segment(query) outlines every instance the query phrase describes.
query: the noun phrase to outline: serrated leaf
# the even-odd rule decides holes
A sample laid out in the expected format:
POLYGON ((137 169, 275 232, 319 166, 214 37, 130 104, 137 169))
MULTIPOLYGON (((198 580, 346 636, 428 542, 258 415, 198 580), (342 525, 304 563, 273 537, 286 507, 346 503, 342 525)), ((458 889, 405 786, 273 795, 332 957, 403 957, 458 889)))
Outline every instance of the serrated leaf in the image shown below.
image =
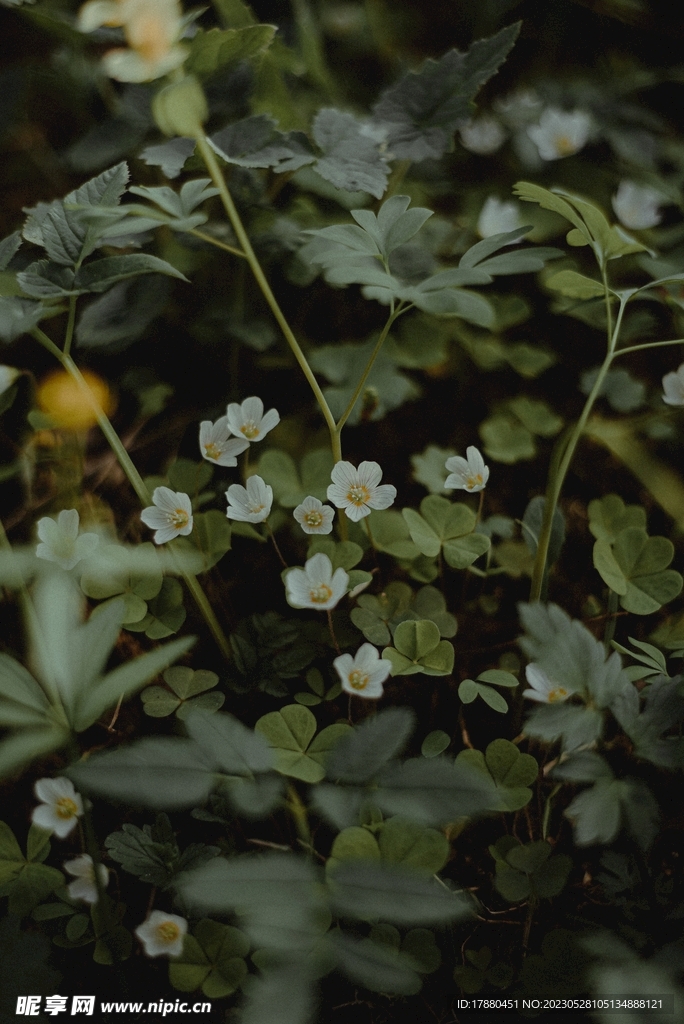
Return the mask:
POLYGON ((402 750, 415 725, 415 718, 408 708, 389 708, 368 719, 340 741, 327 760, 326 777, 336 782, 362 784, 368 782, 393 758, 402 750))
POLYGON ((209 140, 218 155, 230 163, 245 167, 256 168, 270 167, 277 173, 291 172, 317 160, 305 134, 298 132, 283 133, 276 130, 276 121, 268 115, 262 114, 243 119, 230 125, 211 136, 209 140))
POLYGON ((439 886, 435 880, 422 878, 418 873, 376 862, 349 861, 341 864, 331 877, 330 884, 333 910, 343 916, 366 920, 379 919, 405 925, 437 923, 466 918, 472 911, 468 900, 439 886))
POLYGON ((79 270, 74 281, 74 287, 79 291, 103 292, 117 282, 148 273, 161 274, 188 282, 187 278, 168 262, 148 254, 128 254, 123 256, 107 257, 88 263, 79 270))
POLYGON ((202 77, 209 76, 233 63, 256 57, 264 53, 272 43, 277 30, 276 26, 255 24, 221 30, 217 28, 198 32, 192 42, 190 53, 185 65, 188 71, 202 77))
POLYGON ((475 42, 464 55, 453 48, 437 61, 428 58, 418 72, 409 72, 395 84, 385 91, 373 109, 373 117, 376 124, 387 129, 389 146, 396 159, 418 161, 428 158, 438 159, 451 148, 454 131, 470 116, 472 101, 480 86, 498 70, 517 38, 520 22, 505 28, 492 37, 475 42))
POLYGON ((163 174, 168 178, 172 179, 178 177, 186 162, 194 151, 196 143, 194 139, 179 137, 167 141, 163 143, 149 146, 142 150, 140 157, 148 165, 161 167, 163 174))
POLYGON ((385 191, 389 174, 389 166, 386 159, 380 152, 380 138, 373 138, 372 134, 364 131, 353 115, 331 108, 324 108, 315 115, 312 127, 313 137, 324 154, 316 162, 316 172, 336 188, 354 192, 366 192, 380 199, 385 191))

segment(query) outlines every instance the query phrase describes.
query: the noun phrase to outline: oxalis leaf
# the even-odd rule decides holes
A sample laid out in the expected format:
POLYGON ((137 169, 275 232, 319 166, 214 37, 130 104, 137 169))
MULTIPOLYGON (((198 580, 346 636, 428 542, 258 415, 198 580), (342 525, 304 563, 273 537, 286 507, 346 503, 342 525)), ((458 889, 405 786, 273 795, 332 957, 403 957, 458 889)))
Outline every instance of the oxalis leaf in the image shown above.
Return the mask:
POLYGON ((373 122, 387 132, 388 145, 395 158, 417 162, 429 158, 438 159, 451 148, 454 131, 471 115, 472 101, 480 87, 496 72, 514 44, 520 28, 520 22, 505 28, 492 37, 475 42, 464 55, 453 48, 437 61, 428 58, 418 72, 410 72, 383 93, 373 109, 373 122))
POLYGON ((636 614, 646 615, 657 611, 681 592, 684 581, 679 573, 667 568, 674 557, 674 545, 667 537, 649 537, 645 529, 638 527, 628 527, 618 532, 612 543, 602 537, 595 542, 593 556, 595 567, 603 579, 620 597, 620 604, 626 610, 636 614))
POLYGON ((529 787, 538 776, 538 765, 534 757, 520 752, 516 745, 502 738, 493 741, 488 745, 484 754, 480 751, 467 749, 460 752, 456 760, 470 764, 479 771, 490 776, 493 780, 500 794, 502 810, 513 811, 518 810, 526 805, 532 797, 532 791, 529 787))
POLYGON ((405 621, 397 626, 394 636, 394 647, 384 648, 383 657, 391 662, 391 675, 406 675, 418 673, 429 675, 449 675, 453 669, 454 659, 454 647, 446 640, 441 640, 439 627, 432 620, 405 621))
POLYGON ((275 769, 280 773, 311 783, 320 782, 325 776, 325 761, 329 752, 352 727, 341 722, 327 727, 314 738, 317 726, 315 716, 308 708, 300 704, 292 704, 263 716, 256 723, 255 730, 266 739, 275 752, 275 769))
POLYGON ((532 842, 524 845, 512 836, 504 836, 489 849, 495 859, 496 867, 495 887, 504 898, 517 902, 532 897, 550 898, 557 895, 562 891, 572 866, 572 859, 566 855, 552 855, 552 847, 545 841, 532 842))

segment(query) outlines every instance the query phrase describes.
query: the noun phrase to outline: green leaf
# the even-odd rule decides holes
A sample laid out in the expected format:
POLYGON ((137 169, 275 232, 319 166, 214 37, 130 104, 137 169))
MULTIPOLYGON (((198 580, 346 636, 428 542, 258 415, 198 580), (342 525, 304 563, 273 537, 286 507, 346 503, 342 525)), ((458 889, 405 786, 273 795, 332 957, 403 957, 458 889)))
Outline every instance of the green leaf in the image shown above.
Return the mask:
POLYGON ((522 754, 514 744, 504 739, 497 739, 488 745, 485 754, 476 750, 464 750, 459 753, 457 760, 465 762, 477 770, 490 776, 496 785, 500 797, 502 810, 518 810, 526 805, 532 797, 532 792, 529 786, 537 778, 538 768, 536 760, 530 755, 522 754))
POLYGON ((185 66, 188 71, 201 77, 209 76, 231 64, 260 56, 269 48, 277 31, 276 26, 256 24, 222 30, 216 28, 198 32, 192 42, 190 54, 185 66))
POLYGON ((381 855, 377 840, 368 829, 358 826, 352 826, 340 832, 336 838, 331 849, 330 857, 326 863, 326 871, 333 870, 344 860, 379 860, 381 855))
POLYGON ((327 778, 337 782, 356 784, 364 784, 374 778, 387 762, 394 758, 403 749, 415 725, 415 718, 408 708, 387 708, 366 720, 341 739, 328 759, 326 767, 327 778))
POLYGON ((491 459, 507 464, 513 464, 519 461, 535 458, 537 452, 536 445, 532 433, 515 417, 509 414, 502 413, 493 415, 481 423, 478 430, 483 442, 484 452, 491 459))
POLYGON ((413 478, 427 489, 431 494, 444 494, 444 486, 448 473, 445 467, 446 460, 457 454, 453 448, 444 448, 434 445, 428 445, 421 454, 411 456, 412 472, 413 478))
POLYGON ((433 876, 444 867, 449 855, 449 843, 443 833, 434 829, 422 827, 413 822, 394 817, 384 822, 378 831, 377 838, 381 857, 385 861, 402 865, 433 876))
MULTIPOLYGON (((320 738, 329 730, 324 730, 317 739, 320 743, 310 751, 309 747, 316 731, 316 720, 312 712, 300 704, 290 704, 278 711, 262 716, 255 725, 255 730, 264 736, 275 752, 275 769, 282 774, 301 779, 306 782, 315 783, 320 781, 326 776, 321 758, 312 755, 327 753, 326 742, 320 738)), ((335 739, 339 738, 335 732, 335 739)))
POLYGON ((122 256, 107 257, 93 261, 80 268, 75 277, 73 288, 78 292, 103 292, 117 282, 148 273, 161 274, 188 282, 187 278, 168 262, 148 254, 129 254, 122 256))
POLYGON ((600 499, 594 499, 588 504, 589 526, 590 530, 594 537, 612 544, 622 530, 629 528, 637 528, 645 530, 647 522, 646 512, 641 506, 635 505, 626 506, 622 498, 614 494, 609 494, 600 499))
POLYGON ((578 299, 589 299, 604 296, 604 290, 602 282, 590 278, 571 270, 563 270, 545 279, 544 283, 548 288, 568 297, 578 299))
POLYGON ((442 753, 447 749, 451 742, 451 738, 447 733, 442 730, 435 730, 426 736, 421 746, 421 752, 424 757, 430 758, 435 757, 442 753))
POLYGON ((156 640, 166 638, 179 630, 186 618, 186 611, 183 605, 183 592, 180 583, 174 579, 165 576, 157 596, 148 602, 148 612, 141 620, 127 623, 127 629, 136 632, 143 632, 151 639, 156 640))
POLYGON ((255 168, 271 168, 277 173, 292 172, 303 166, 315 162, 316 157, 306 136, 301 132, 293 132, 283 133, 276 130, 276 121, 268 115, 261 114, 243 119, 230 125, 211 136, 209 140, 218 155, 229 163, 244 167, 255 168))
POLYGON ((428 158, 438 159, 452 147, 453 134, 459 125, 470 116, 472 101, 480 87, 496 72, 514 44, 520 28, 520 22, 504 28, 492 37, 475 42, 464 55, 453 48, 437 61, 427 59, 418 72, 410 71, 383 93, 373 109, 373 118, 376 124, 389 130, 388 145, 396 159, 417 162, 428 158))
MULTIPOLYGON (((532 555, 536 555, 539 536, 542 528, 546 498, 539 495, 532 498, 526 507, 522 522, 523 530, 523 538, 528 549, 532 555)), ((547 564, 552 565, 559 557, 565 538, 565 518, 560 508, 556 507, 553 516, 547 556, 547 564)))
POLYGON ((312 136, 324 155, 316 161, 316 172, 336 188, 352 192, 367 192, 379 200, 385 191, 389 174, 389 168, 386 158, 381 154, 379 138, 374 139, 366 132, 362 131, 362 126, 352 114, 331 108, 322 108, 315 116, 312 126, 312 136))
POLYGON ((43 316, 42 304, 15 297, 0 297, 0 340, 6 343, 11 343, 19 337, 33 329, 43 316))
POLYGON ((206 918, 196 924, 192 935, 185 935, 182 954, 169 963, 169 980, 173 987, 181 991, 189 992, 194 991, 201 986, 203 994, 209 998, 222 998, 232 994, 241 984, 247 974, 247 966, 244 959, 249 952, 250 942, 246 935, 237 928, 219 923, 206 918))
POLYGON ((19 732, 9 735, 0 742, 0 778, 11 775, 29 762, 65 745, 69 738, 69 731, 62 727, 51 725, 46 727, 26 728, 19 732))
MULTIPOLYGON (((612 547, 612 553, 626 584, 620 598, 620 604, 626 610, 636 614, 650 614, 672 600, 681 592, 684 581, 678 572, 667 569, 674 555, 674 547, 669 539, 662 537, 649 537, 645 530, 631 527, 619 532, 612 547)), ((595 547, 602 543, 597 541, 595 547)))
POLYGON ((362 985, 372 991, 402 995, 413 995, 420 990, 421 982, 419 974, 398 958, 395 951, 368 938, 359 940, 341 931, 333 931, 330 938, 338 968, 351 979, 353 983, 362 985))
POLYGON ((22 243, 21 233, 18 230, 0 241, 0 271, 5 271, 22 243))
POLYGON ((333 911, 339 915, 368 921, 378 919, 404 925, 441 923, 465 918, 472 913, 470 901, 442 887, 435 880, 422 877, 416 872, 378 862, 360 861, 348 861, 342 863, 330 877, 330 884, 333 911))

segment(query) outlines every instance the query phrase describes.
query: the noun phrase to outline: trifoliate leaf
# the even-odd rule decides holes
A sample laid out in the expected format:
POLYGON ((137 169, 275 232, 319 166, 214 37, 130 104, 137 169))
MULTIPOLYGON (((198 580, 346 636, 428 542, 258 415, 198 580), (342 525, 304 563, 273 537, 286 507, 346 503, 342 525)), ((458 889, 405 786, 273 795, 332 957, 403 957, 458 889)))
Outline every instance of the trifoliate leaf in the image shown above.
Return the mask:
POLYGON ((451 148, 454 132, 470 115, 474 98, 479 88, 498 70, 517 38, 520 22, 505 28, 492 37, 475 42, 465 54, 453 49, 437 61, 428 58, 418 72, 409 72, 394 85, 385 91, 373 109, 374 123, 388 132, 388 146, 395 158, 416 162, 429 158, 438 159, 451 148))
POLYGON ((351 727, 341 724, 329 726, 313 739, 317 726, 314 714, 301 704, 291 704, 261 717, 255 725, 255 730, 266 739, 275 752, 275 769, 280 773, 312 783, 320 782, 325 776, 325 764, 328 753, 351 727))
POLYGON ((383 652, 383 658, 391 662, 391 675, 408 675, 418 673, 429 675, 447 675, 452 672, 454 660, 454 647, 446 640, 441 640, 439 628, 432 620, 404 621, 396 629, 394 635, 394 646, 386 648, 383 652))
POLYGON ((463 761, 492 778, 500 795, 501 808, 508 811, 518 810, 526 805, 532 797, 532 791, 529 787, 538 776, 538 764, 533 756, 526 754, 522 754, 514 744, 504 739, 498 739, 489 744, 484 754, 476 750, 464 750, 459 753, 456 761, 463 761))
POLYGON ((456 455, 456 450, 449 448, 444 449, 434 445, 428 445, 423 453, 411 456, 411 462, 413 469, 412 475, 414 479, 425 487, 432 494, 443 494, 445 490, 444 485, 448 472, 445 467, 446 460, 456 455))
POLYGON ((653 613, 680 593, 684 582, 681 575, 676 571, 667 569, 674 555, 674 547, 669 539, 662 537, 649 537, 645 530, 637 527, 628 527, 618 533, 612 545, 607 540, 599 539, 594 546, 594 564, 604 580, 620 597, 621 606, 632 613, 644 615, 653 613))
POLYGON ((196 924, 191 935, 185 935, 182 953, 169 962, 169 981, 175 989, 185 992, 192 992, 201 987, 202 993, 210 999, 223 998, 233 994, 246 978, 248 970, 245 960, 250 948, 250 941, 244 933, 235 927, 219 923, 206 918, 196 924))
POLYGON ((600 499, 594 499, 588 504, 589 526, 590 530, 595 538, 608 541, 611 545, 621 531, 628 528, 646 529, 646 512, 641 506, 635 505, 626 506, 623 500, 618 495, 610 494, 600 499))

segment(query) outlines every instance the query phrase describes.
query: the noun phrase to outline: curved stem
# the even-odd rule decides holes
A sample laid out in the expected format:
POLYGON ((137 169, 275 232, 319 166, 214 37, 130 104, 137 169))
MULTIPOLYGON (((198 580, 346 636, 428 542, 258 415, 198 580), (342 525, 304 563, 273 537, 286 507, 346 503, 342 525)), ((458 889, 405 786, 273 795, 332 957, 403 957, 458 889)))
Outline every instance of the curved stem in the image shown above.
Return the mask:
POLYGON ((339 436, 344 425, 351 414, 362 391, 376 359, 380 352, 391 326, 401 313, 405 311, 407 307, 400 307, 390 314, 380 334, 375 346, 360 378, 353 394, 345 410, 338 421, 335 428, 339 436))
POLYGON ((670 346, 680 344, 684 344, 684 339, 674 339, 665 341, 645 343, 618 349, 614 354, 614 358, 627 354, 642 350, 660 347, 670 346))
POLYGON ((605 358, 590 393, 587 398, 581 414, 570 435, 556 470, 550 472, 542 524, 533 571, 530 598, 530 602, 539 601, 541 597, 554 515, 567 473, 573 458, 576 447, 583 433, 594 404, 602 389, 603 383, 613 360, 627 298, 622 297, 620 306, 605 358))
POLYGON ((69 356, 74 330, 75 322, 76 304, 77 296, 74 295, 69 298, 69 305, 68 318, 64 346, 64 352, 65 356, 69 356))
POLYGON ((196 229, 192 229, 186 232, 233 255, 240 258, 246 258, 246 254, 242 251, 207 234, 196 229))
MULTIPOLYGON (((152 501, 150 494, 144 482, 111 422, 102 409, 83 376, 71 357, 63 353, 41 329, 37 327, 31 332, 41 344, 56 357, 65 370, 72 376, 92 410, 101 429, 143 507, 150 505, 152 501)), ((182 569, 177 563, 178 572, 182 577, 224 657, 228 660, 232 660, 232 652, 227 638, 200 584, 194 575, 182 569)))
POLYGON ((304 374, 315 396, 330 433, 335 461, 340 461, 341 455, 336 454, 335 443, 336 423, 327 402, 311 368, 274 295, 258 260, 234 203, 219 164, 204 133, 197 135, 197 146, 220 196, 234 232, 266 301, 304 374))

